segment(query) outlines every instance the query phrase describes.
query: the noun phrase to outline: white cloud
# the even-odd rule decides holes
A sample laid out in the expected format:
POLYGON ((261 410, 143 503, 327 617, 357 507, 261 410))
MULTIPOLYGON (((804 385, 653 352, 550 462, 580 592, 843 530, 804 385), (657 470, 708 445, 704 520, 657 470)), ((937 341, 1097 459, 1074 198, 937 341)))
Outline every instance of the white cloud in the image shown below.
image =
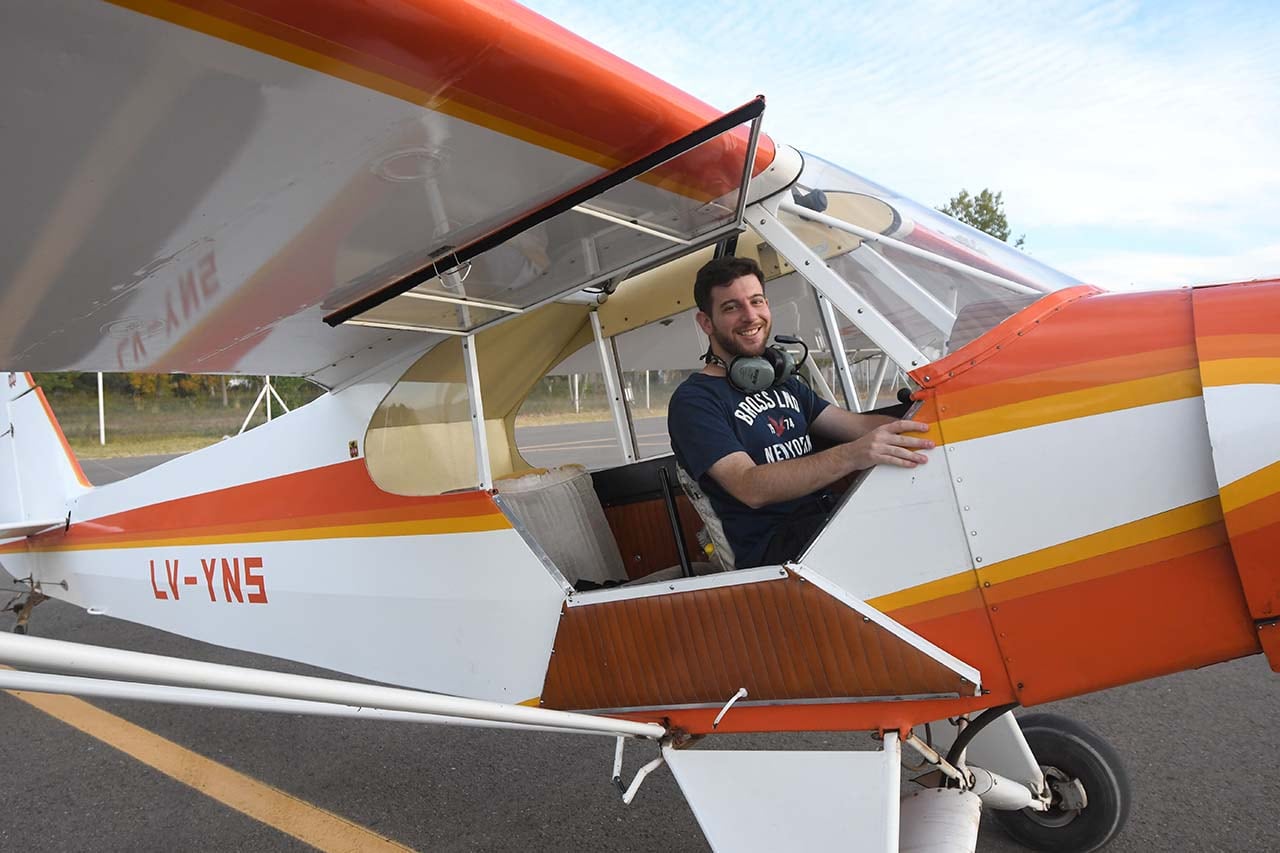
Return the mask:
POLYGON ((1064 258, 1063 263, 1081 280, 1111 289, 1148 289, 1195 284, 1210 284, 1280 277, 1280 242, 1256 247, 1237 253, 1221 255, 1201 255, 1133 250, 1117 250, 1093 253, 1076 259, 1064 258))
MULTIPOLYGON (((1067 271, 1082 278, 1102 260, 1125 264, 1122 279, 1135 268, 1112 248, 1114 230, 1195 232, 1200 238, 1188 269, 1212 258, 1237 269, 1236 259, 1267 260, 1241 244, 1243 231, 1280 221, 1280 68, 1273 46, 1280 42, 1280 19, 1261 4, 1062 0, 1041 3, 871 2, 855 5, 825 0, 790 6, 776 4, 641 2, 621 7, 586 6, 561 0, 535 0, 534 7, 578 33, 724 110, 762 91, 770 98, 765 128, 774 138, 821 155, 928 204, 940 204, 962 187, 1001 189, 1015 233, 1025 232, 1041 258, 1071 257, 1067 271), (1063 229, 1095 230, 1098 250, 1091 254, 1053 244, 1063 229)), ((1166 239, 1160 247, 1133 245, 1132 252, 1150 251, 1151 268, 1174 273, 1166 239)))

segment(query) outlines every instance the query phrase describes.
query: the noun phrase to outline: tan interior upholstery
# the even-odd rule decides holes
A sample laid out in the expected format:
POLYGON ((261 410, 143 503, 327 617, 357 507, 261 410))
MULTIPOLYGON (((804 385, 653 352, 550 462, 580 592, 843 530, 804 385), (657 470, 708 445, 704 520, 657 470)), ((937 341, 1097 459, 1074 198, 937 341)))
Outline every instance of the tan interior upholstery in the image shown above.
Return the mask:
POLYGON ((677 478, 682 488, 701 518, 713 549, 710 558, 719 571, 732 571, 735 567, 735 557, 724 533, 722 523, 702 489, 683 467, 677 465, 677 478))

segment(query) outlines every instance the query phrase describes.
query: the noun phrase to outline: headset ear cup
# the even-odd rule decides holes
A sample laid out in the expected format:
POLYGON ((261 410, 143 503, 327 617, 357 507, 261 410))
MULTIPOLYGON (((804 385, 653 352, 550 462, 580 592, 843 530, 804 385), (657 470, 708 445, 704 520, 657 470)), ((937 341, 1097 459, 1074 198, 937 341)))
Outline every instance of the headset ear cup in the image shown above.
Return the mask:
POLYGON ((766 357, 746 356, 740 356, 733 359, 727 371, 729 380, 732 386, 745 393, 752 393, 768 389, 775 384, 775 371, 772 363, 766 357))
POLYGON ((795 374, 797 366, 794 358, 791 353, 781 347, 769 346, 764 353, 764 357, 770 362, 773 372, 772 386, 776 387, 782 385, 795 374))

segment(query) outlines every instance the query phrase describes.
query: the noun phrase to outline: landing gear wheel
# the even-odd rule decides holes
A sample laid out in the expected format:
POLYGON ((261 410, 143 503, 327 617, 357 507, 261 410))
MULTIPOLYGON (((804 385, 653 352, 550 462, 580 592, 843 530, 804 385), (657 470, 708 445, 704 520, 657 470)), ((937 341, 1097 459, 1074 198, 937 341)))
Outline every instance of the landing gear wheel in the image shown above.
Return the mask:
POLYGON ((1044 771, 1053 795, 1051 808, 1046 813, 1030 810, 994 812, 995 819, 1014 840, 1031 849, 1059 853, 1088 853, 1102 848, 1117 835, 1127 820, 1131 799, 1130 783, 1118 754, 1101 736, 1083 724, 1057 714, 1037 713, 1018 717, 1018 722, 1036 760, 1044 771))

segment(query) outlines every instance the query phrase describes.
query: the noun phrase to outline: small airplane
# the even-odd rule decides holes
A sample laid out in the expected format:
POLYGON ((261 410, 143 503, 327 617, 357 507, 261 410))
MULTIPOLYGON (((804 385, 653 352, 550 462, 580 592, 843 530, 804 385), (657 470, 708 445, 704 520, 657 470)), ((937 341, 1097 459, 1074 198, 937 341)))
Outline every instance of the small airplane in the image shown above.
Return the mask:
POLYGON ((1079 282, 856 174, 762 134, 763 97, 723 114, 517 5, 499 0, 380 4, 254 0, 20 0, 4 10, 6 153, 25 167, 6 178, 1 276, 0 564, 23 591, 18 634, 0 636, 0 688, 617 737, 614 779, 629 803, 648 773, 668 764, 714 849, 974 850, 981 808, 993 810, 1013 838, 1035 849, 1093 851, 1115 837, 1129 811, 1129 786, 1117 753, 1091 730, 1062 717, 1009 711, 1257 653, 1280 665, 1280 287, 1277 279, 1160 292, 1112 293, 1079 282), (891 367, 910 378, 894 411, 930 425, 931 465, 861 472, 824 528, 793 564, 737 569, 696 537, 715 523, 667 456, 649 457, 636 439, 622 371, 696 367, 691 280, 702 262, 727 252, 760 260, 778 331, 813 343, 808 376, 818 393, 852 408, 872 408, 891 367), (315 401, 256 429, 106 487, 89 485, 30 371, 142 371, 305 376, 329 390, 315 401), (514 421, 531 388, 575 358, 604 375, 621 463, 606 470, 530 466, 515 440, 514 421), (313 664, 380 685, 235 668, 44 639, 27 633, 33 608, 46 597, 204 641, 313 664), (716 749, 720 732, 873 731, 881 744, 869 753, 716 749), (620 777, 625 744, 656 743, 656 756, 627 784, 620 777), (899 797, 904 753, 929 765, 916 794, 899 797), (849 353, 874 359, 876 378, 860 392, 849 353), (356 611, 359 633, 329 631, 356 611))

